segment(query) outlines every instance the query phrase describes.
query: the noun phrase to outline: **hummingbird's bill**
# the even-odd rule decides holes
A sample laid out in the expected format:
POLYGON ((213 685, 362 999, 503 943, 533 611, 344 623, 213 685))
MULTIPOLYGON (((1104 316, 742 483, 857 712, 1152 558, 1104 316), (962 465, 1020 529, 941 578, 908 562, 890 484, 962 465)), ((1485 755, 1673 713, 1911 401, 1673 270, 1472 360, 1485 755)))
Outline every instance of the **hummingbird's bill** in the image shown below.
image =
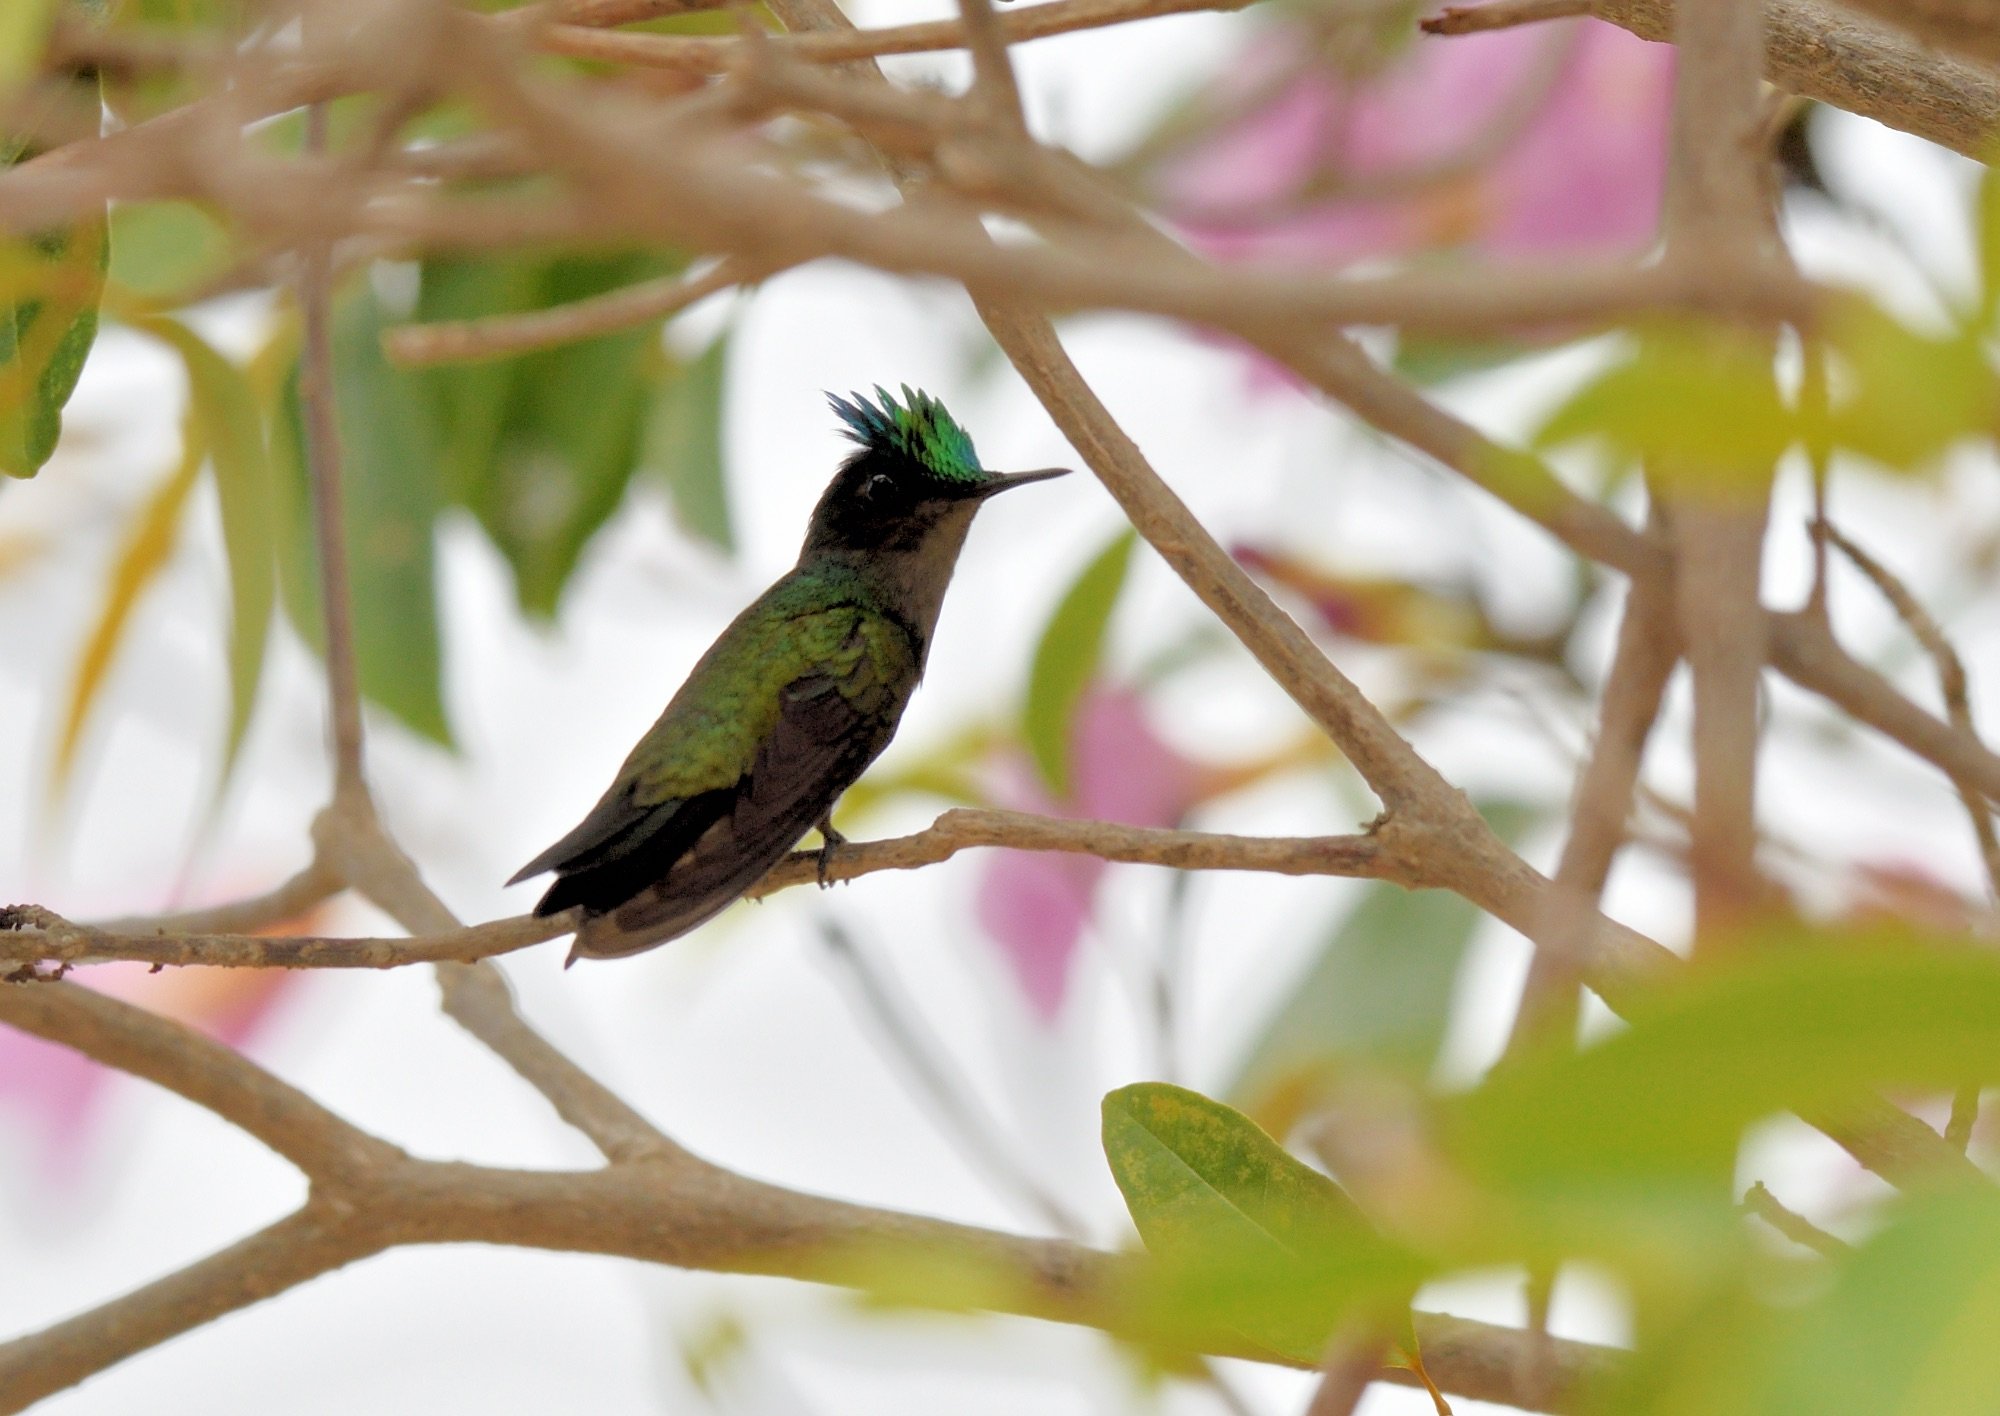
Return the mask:
POLYGON ((1014 473, 994 474, 977 488, 976 495, 982 499, 1009 489, 1070 474, 1073 469, 1057 467, 1014 473))

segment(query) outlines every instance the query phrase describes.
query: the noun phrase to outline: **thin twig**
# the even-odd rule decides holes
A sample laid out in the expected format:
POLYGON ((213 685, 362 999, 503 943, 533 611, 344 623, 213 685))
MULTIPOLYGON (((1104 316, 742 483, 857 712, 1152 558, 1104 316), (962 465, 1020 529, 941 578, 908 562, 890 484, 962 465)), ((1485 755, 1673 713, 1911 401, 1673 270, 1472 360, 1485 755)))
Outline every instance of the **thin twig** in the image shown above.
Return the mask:
MULTIPOLYGON (((551 52, 584 58, 669 68, 692 73, 728 73, 743 49, 741 40, 715 37, 611 33, 555 25, 540 33, 537 43, 551 52)), ((1241 9, 1252 0, 1052 0, 1042 4, 1015 7, 996 17, 999 35, 1010 44, 1167 15, 1241 9)), ((872 30, 776 36, 772 42, 785 56, 809 63, 832 64, 885 55, 917 53, 968 47, 969 35, 965 19, 922 22, 872 30)))
POLYGON ((1827 1232, 1784 1205, 1760 1180, 1754 1183, 1745 1194, 1741 1204, 1744 1211, 1757 1217, 1786 1238, 1827 1258, 1839 1258, 1852 1251, 1846 1242, 1827 1232))
MULTIPOLYGON (((426 963, 469 963, 515 951, 570 933, 574 921, 522 916, 464 928, 421 883, 405 860, 385 862, 379 843, 366 858, 339 844, 328 849, 373 900, 413 932, 407 939, 335 936, 273 937, 217 932, 186 934, 138 933, 70 923, 30 905, 0 912, 0 966, 32 964, 85 965, 124 960, 164 966, 379 969, 426 963)), ((929 828, 903 837, 845 844, 825 866, 827 880, 844 882, 885 870, 910 870, 938 864, 965 850, 990 847, 1093 855, 1105 860, 1189 870, 1240 870, 1279 874, 1404 879, 1410 851, 1385 849, 1380 836, 1251 837, 1139 827, 984 809, 946 811, 929 828)), ((745 895, 753 899, 818 880, 821 864, 818 851, 800 851, 790 856, 745 895)))
MULTIPOLYGON (((1979 740, 1970 704, 1969 679, 1962 660, 1941 627, 1901 579, 1845 535, 1822 515, 1815 522, 1816 542, 1838 548, 1888 602, 1934 664, 1949 720, 1958 732, 1979 740)), ((1996 833, 1992 804, 1980 794, 1961 785, 1956 789, 1968 818, 1984 868, 1989 912, 2000 904, 2000 833, 1996 833)), ((1982 1089, 1975 1083, 1955 1090, 1944 1138, 1962 1152, 1968 1149, 1978 1123, 1982 1089)))
POLYGON ((952 1069, 941 1041, 922 1023, 920 1016, 838 922, 823 917, 818 932, 828 952, 854 982, 865 1015, 917 1089, 930 1102, 944 1126, 977 1171, 1068 1238, 1081 1239, 1087 1232, 1084 1222, 1043 1185, 1000 1138, 998 1124, 977 1101, 968 1083, 952 1069))
POLYGON ((392 361, 410 367, 500 358, 561 345, 662 321, 712 294, 767 278, 773 270, 726 258, 695 275, 669 275, 631 285, 599 295, 531 312, 398 326, 382 333, 383 350, 392 361))
POLYGON ((1491 0, 1491 3, 1472 5, 1450 5, 1435 16, 1420 20, 1420 27, 1425 33, 1441 36, 1455 36, 1496 30, 1589 14, 1591 10, 1590 0, 1491 0))

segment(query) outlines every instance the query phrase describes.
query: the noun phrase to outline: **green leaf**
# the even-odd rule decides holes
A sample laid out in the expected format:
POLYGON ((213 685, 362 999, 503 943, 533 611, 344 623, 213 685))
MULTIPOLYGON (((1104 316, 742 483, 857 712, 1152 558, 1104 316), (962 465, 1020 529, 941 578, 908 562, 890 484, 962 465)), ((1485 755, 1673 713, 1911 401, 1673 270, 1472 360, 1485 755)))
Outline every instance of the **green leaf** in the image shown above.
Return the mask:
POLYGON ((276 594, 277 507, 273 473, 257 398, 246 376, 199 336, 178 321, 160 318, 135 321, 136 326, 168 343, 182 356, 190 383, 191 415, 211 449, 231 584, 230 679, 232 704, 219 782, 227 782, 247 732, 262 674, 276 594))
MULTIPOLYGON (((1990 161, 1982 167, 1978 189, 1976 221, 1977 251, 1980 282, 1980 325, 1989 325, 2000 308, 2000 176, 1990 161)), ((1989 154, 2000 158, 2000 153, 1989 154)))
POLYGON ((1833 442, 1894 471, 1923 471, 1954 443, 1969 437, 1991 437, 2000 408, 2000 394, 1981 333, 1975 328, 1942 336, 1919 335, 1871 305, 1856 303, 1842 310, 1831 325, 1829 348, 1835 362, 1832 380, 1835 403, 1828 422, 1833 442))
MULTIPOLYGON (((371 291, 363 284, 336 303, 333 354, 357 668, 363 695, 427 738, 449 746, 452 737, 443 704, 433 528, 440 505, 438 478, 440 446, 431 406, 412 376, 390 369, 379 349, 383 315, 371 291)), ((279 539, 280 582, 287 611, 306 642, 323 651, 324 641, 296 369, 282 386, 271 448, 288 533, 279 539)))
POLYGON ((203 286, 230 268, 231 237, 219 222, 201 207, 182 200, 118 203, 111 210, 111 278, 140 296, 168 301, 203 286))
MULTIPOLYGON (((63 228, 0 240, 0 419, 0 473, 17 478, 33 477, 52 455, 60 437, 62 411, 74 389, 95 338, 110 247, 108 224, 101 216, 63 228)), ((52 9, 49 0, 29 0, 0 10, 0 72, 17 45, 28 45, 32 73, 52 9)), ((76 78, 63 88, 97 113, 102 87, 94 75, 76 78)), ((0 169, 31 155, 27 144, 0 136, 0 169)), ((10 87, 4 72, 0 73, 0 94, 10 87)))
POLYGON ((734 549, 734 535, 729 511, 722 427, 728 335, 719 335, 698 358, 666 375, 654 397, 647 417, 641 463, 665 482, 683 526, 726 552, 734 549))
POLYGON ((1645 329, 1628 355, 1591 379, 1551 414, 1534 441, 1542 449, 1595 441, 1627 461, 1653 463, 1677 481, 1713 490, 1746 490, 1762 480, 1796 436, 1794 421, 1776 386, 1769 341, 1753 332, 1713 324, 1665 323, 1645 329))
POLYGON ((1461 1166, 1500 1190, 1563 1204, 1614 1200, 1621 1186, 1652 1188, 1725 1182, 1742 1129, 1775 1111, 1830 1108, 1876 1087, 1937 1087, 2000 1079, 2000 958, 1957 941, 1935 942, 1907 932, 1845 938, 1822 931, 1802 938, 1772 931, 1744 942, 1741 960, 1704 970, 1648 1002, 1626 1031, 1576 1052, 1556 1050, 1499 1067, 1479 1088, 1446 1104, 1440 1126, 1461 1166))
MULTIPOLYGON (((441 434, 449 499, 471 509, 513 568, 520 605, 528 614, 550 618, 585 545, 618 507, 637 465, 659 359, 657 328, 648 326, 491 363, 424 370, 410 376, 425 390, 441 434)), ((458 320, 564 304, 674 271, 681 262, 649 253, 604 257, 430 260, 424 267, 417 313, 422 320, 458 320)))
POLYGON ((1022 714, 1022 733, 1042 777, 1057 797, 1067 796, 1070 780, 1070 738, 1076 708, 1099 666, 1110 618, 1126 579, 1136 534, 1129 529, 1119 533, 1087 564, 1056 606, 1034 651, 1022 714))
MULTIPOLYGON (((1372 882, 1362 889, 1359 903, 1343 917, 1302 977, 1287 990, 1225 1095, 1274 1135, 1286 1135, 1299 1118, 1326 1100, 1328 1088, 1353 1067, 1398 1070, 1421 1083, 1434 1067, 1447 1032, 1460 969, 1483 913, 1458 896, 1443 890, 1410 891, 1386 882, 1372 882)), ((1482 812, 1504 840, 1513 841, 1538 817, 1532 808, 1503 802, 1482 804, 1482 812)))
POLYGON ((1885 1222, 1859 1246, 1816 1265, 1810 1289, 1777 1297, 1743 1278, 1713 1295, 1688 1321, 1667 1326, 1641 1345, 1637 1360, 1592 1409, 1627 1416, 1764 1416, 1768 1413, 1852 1412, 1888 1416, 2000 1412, 2000 1348, 1990 1338, 2000 1323, 2000 1204, 1988 1187, 1907 1197, 1890 1209, 1885 1222))
POLYGON ((1102 1104, 1103 1145, 1112 1172, 1147 1250, 1162 1266, 1163 1287, 1178 1311, 1164 1314, 1169 1326, 1226 1324, 1263 1346, 1299 1360, 1318 1362, 1336 1325, 1351 1313, 1401 1311, 1426 1271, 1420 1261, 1379 1235, 1336 1183, 1293 1157, 1241 1112, 1186 1089, 1162 1083, 1140 1083, 1109 1092, 1102 1104))
POLYGON ((0 9, 0 95, 6 95, 33 76, 40 65, 55 12, 59 0, 9 0, 0 9))
POLYGON ((107 228, 101 220, 30 238, 0 242, 0 268, 13 278, 5 282, 15 298, 0 307, 0 472, 16 477, 32 477, 54 452, 61 432, 61 413, 78 380, 99 326, 99 306, 109 249, 107 228))
POLYGON ((1327 1085, 1353 1064, 1392 1067, 1422 1079, 1433 1066, 1445 1036, 1458 973, 1482 913, 1455 894, 1440 890, 1412 891, 1378 881, 1366 887, 1359 905, 1341 921, 1304 975, 1289 989, 1226 1095, 1275 1134, 1282 1135, 1324 1098, 1327 1085))
POLYGON ((2000 1345, 1991 1340, 2000 1327, 2000 1203, 1988 1191, 1919 1199, 1905 1213, 1836 1265, 1832 1287, 1797 1320, 1767 1355, 1771 1376, 1768 1401, 1741 1411, 1847 1411, 1895 1416, 2000 1411, 2000 1345))

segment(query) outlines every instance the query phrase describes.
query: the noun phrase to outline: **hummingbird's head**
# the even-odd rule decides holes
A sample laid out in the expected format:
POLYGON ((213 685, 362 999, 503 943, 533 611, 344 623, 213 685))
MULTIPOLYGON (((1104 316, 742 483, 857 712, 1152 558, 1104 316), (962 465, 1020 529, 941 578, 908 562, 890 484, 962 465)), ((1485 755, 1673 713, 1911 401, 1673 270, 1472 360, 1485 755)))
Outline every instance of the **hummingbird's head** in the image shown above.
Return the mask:
POLYGON ((999 491, 1064 474, 1069 469, 1055 468, 1008 474, 984 469, 969 436, 935 397, 903 385, 901 402, 877 385, 873 402, 858 392, 848 398, 826 395, 848 438, 859 446, 836 473, 813 514, 807 549, 913 550, 930 538, 932 532, 951 528, 961 535, 978 505, 999 491))

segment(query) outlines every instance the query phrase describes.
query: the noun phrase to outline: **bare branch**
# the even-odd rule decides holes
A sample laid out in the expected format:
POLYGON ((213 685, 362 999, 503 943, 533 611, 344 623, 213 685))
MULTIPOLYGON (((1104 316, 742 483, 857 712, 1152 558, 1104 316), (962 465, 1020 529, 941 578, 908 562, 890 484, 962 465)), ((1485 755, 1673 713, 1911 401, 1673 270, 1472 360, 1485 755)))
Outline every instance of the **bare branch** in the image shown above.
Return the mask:
POLYGON ((1782 1204, 1760 1180, 1754 1183, 1745 1194, 1741 1205, 1745 1211, 1756 1216, 1786 1238, 1827 1258, 1838 1258, 1850 1252, 1850 1246, 1782 1204))
POLYGON ((345 1184, 367 1166, 384 1164, 401 1154, 395 1148, 364 1133, 230 1049, 185 1026, 97 992, 68 983, 47 981, 0 985, 0 1022, 78 1051, 98 1061, 153 1082, 218 1115, 289 1160, 317 1182, 345 1184))
POLYGON ((1508 28, 1589 14, 1591 9, 1590 0, 1490 0, 1489 4, 1449 5, 1437 15, 1420 21, 1420 28, 1426 33, 1441 36, 1456 36, 1508 28))
POLYGON ((727 258, 696 275, 670 275, 628 286, 608 293, 536 311, 468 320, 407 325, 385 331, 381 340, 389 359, 409 367, 499 358, 582 340, 662 321, 710 295, 769 277, 774 271, 727 258))
MULTIPOLYGON (((272 937, 231 934, 131 934, 71 923, 33 906, 17 906, 0 915, 0 965, 86 965, 121 960, 173 966, 380 969, 423 963, 472 963, 566 935, 574 926, 567 918, 520 917, 461 927, 402 861, 358 863, 354 854, 335 847, 328 854, 347 860, 356 886, 414 932, 412 938, 272 937)), ((1137 827, 986 809, 955 809, 912 836, 839 846, 826 867, 827 879, 842 882, 885 870, 910 870, 938 864, 965 850, 992 847, 1092 855, 1110 861, 1193 870, 1240 870, 1289 875, 1324 875, 1413 881, 1417 849, 1392 835, 1268 838, 1137 827)), ((819 852, 797 851, 746 894, 753 899, 818 880, 819 852)))
MULTIPOLYGON (((1993 134, 2000 129, 2000 73, 1944 57, 1824 0, 1765 0, 1761 7, 1766 27, 1764 74, 1775 85, 1914 134, 1970 157, 1982 157, 1993 134)), ((1669 40, 1674 22, 1675 0, 1593 0, 1591 13, 1652 41, 1669 40)))
MULTIPOLYGON (((548 51, 578 57, 664 67, 692 73, 715 74, 728 73, 742 52, 741 40, 695 36, 603 33, 557 25, 542 32, 537 41, 548 51)), ((996 17, 999 36, 1008 44, 1172 14, 1243 9, 1251 0, 1051 0, 1047 3, 1010 8, 996 17)), ((884 55, 916 53, 968 47, 968 30, 964 19, 923 22, 872 30, 778 36, 771 43, 785 55, 807 63, 832 64, 884 55)))

